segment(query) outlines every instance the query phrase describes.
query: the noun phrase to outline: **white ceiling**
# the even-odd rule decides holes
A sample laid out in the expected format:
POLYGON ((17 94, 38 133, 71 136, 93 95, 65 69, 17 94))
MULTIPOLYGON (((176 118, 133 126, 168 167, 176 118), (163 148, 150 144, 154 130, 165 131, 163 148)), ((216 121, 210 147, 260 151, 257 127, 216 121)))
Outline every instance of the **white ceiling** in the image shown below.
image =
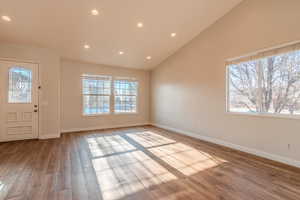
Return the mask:
POLYGON ((206 28, 220 18, 238 4, 242 0, 0 0, 0 15, 9 15, 13 21, 7 22, 0 20, 0 40, 3 41, 43 47, 53 49, 63 57, 87 62, 142 69, 149 69, 154 67, 188 42, 206 28), (99 10, 99 16, 92 16, 90 13, 93 8, 99 10), (144 24, 144 28, 137 28, 138 21, 144 24), (87 50, 83 48, 84 44, 89 44, 91 48, 87 50), (177 36, 173 38, 169 37, 172 32, 176 32, 177 36), (119 55, 118 51, 124 51, 124 55, 119 55), (146 60, 146 56, 151 56, 152 60, 146 60))

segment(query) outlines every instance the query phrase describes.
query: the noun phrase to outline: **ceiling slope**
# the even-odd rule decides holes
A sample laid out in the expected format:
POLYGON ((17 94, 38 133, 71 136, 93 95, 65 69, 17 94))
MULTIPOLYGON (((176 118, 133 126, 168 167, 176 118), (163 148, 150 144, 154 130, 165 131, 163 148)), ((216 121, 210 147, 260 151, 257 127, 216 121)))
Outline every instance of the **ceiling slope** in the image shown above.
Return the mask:
POLYGON ((224 15, 242 1, 240 0, 124 0, 42 0, 44 1, 30 0, 23 1, 17 0, 0 0, 0 16, 7 15, 12 19, 9 23, 1 19, 0 26, 0 41, 37 46, 52 49, 59 53, 62 57, 82 61, 117 66, 142 69, 150 69, 154 67, 224 15), (98 9, 99 15, 95 16, 91 15, 91 9, 98 9), (139 22, 144 23, 142 28, 136 27, 139 22), (89 45, 89 49, 84 48, 85 43, 89 45), (176 33, 176 37, 171 37, 171 33, 176 33), (151 55, 151 59, 145 59, 151 55), (125 53, 120 55, 120 51, 125 53))

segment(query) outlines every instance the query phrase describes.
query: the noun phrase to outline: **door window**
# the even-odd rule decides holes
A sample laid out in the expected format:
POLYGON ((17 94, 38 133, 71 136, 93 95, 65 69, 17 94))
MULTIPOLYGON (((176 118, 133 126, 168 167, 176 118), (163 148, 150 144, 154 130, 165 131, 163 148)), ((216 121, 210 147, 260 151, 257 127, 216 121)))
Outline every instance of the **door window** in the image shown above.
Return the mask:
POLYGON ((9 78, 8 99, 8 103, 31 103, 32 101, 32 70, 19 67, 13 67, 9 69, 9 78))

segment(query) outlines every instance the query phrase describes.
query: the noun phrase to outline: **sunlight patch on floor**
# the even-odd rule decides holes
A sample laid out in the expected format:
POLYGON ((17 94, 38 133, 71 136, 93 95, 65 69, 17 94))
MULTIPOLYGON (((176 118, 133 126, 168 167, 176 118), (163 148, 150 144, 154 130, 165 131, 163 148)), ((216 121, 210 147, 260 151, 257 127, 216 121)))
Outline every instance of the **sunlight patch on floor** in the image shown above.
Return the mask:
POLYGON ((194 175, 204 170, 218 166, 227 161, 187 145, 157 134, 151 131, 141 131, 143 132, 122 133, 119 135, 107 135, 95 136, 87 138, 87 143, 93 158, 92 162, 97 178, 100 189, 104 200, 118 200, 138 193, 148 188, 175 180, 177 177, 156 161, 156 156, 160 161, 164 162, 174 169, 186 176, 194 175))
POLYGON ((87 138, 87 142, 91 153, 93 157, 95 157, 104 156, 121 152, 124 152, 134 150, 136 149, 133 145, 129 144, 125 139, 118 135, 110 135, 108 136, 103 136, 93 137, 87 138))
POLYGON ((144 147, 146 148, 163 145, 168 144, 174 143, 177 141, 162 136, 155 133, 151 131, 144 131, 142 132, 135 133, 129 134, 126 135, 130 137, 130 138, 134 140, 144 147))
POLYGON ((155 185, 161 184, 176 179, 176 176, 175 176, 155 161, 153 160, 142 151, 135 151, 116 155, 99 158, 93 160, 93 166, 95 170, 100 188, 103 196, 103 200, 115 200, 120 199, 155 185))
POLYGON ((0 193, 4 188, 5 186, 3 182, 0 181, 0 193))
POLYGON ((148 150, 171 166, 187 176, 189 176, 210 168, 215 167, 227 161, 217 157, 201 151, 187 145, 180 143, 176 143, 158 147, 148 149, 148 150))

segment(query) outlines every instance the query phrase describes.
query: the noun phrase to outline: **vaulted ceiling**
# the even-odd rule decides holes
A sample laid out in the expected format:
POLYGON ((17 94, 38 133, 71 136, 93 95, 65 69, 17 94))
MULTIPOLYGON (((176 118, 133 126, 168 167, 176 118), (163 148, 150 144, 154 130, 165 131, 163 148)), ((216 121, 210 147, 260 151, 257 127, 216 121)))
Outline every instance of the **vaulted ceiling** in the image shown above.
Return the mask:
POLYGON ((234 7, 242 1, 240 0, 0 0, 0 16, 8 16, 10 20, 4 18, 0 20, 0 41, 10 42, 20 44, 31 45, 48 48, 54 50, 63 57, 87 62, 142 69, 151 69, 161 62, 204 30, 228 12, 234 7), (94 15, 90 12, 94 9, 98 10, 98 15, 94 15), (175 37, 170 36, 173 33, 177 33, 175 37))

